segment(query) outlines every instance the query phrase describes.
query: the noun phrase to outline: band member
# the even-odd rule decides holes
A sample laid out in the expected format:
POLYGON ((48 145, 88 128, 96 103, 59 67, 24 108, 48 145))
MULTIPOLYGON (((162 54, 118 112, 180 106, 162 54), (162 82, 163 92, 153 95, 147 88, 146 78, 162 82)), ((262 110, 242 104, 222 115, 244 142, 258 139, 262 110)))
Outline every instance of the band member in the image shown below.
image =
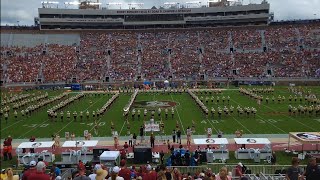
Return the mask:
POLYGON ((67 111, 67 117, 68 121, 70 121, 70 117, 71 115, 69 111, 67 111))
POLYGON ((147 109, 144 109, 144 122, 146 119, 147 113, 147 109))
POLYGON ((195 122, 196 121, 192 120, 192 132, 195 133, 195 122))
POLYGON ((5 121, 7 125, 8 122, 8 115, 9 117, 8 112, 5 112, 4 115, 5 121))
POLYGON ((18 114, 16 110, 15 109, 14 114, 15 119, 17 122, 18 114))
POLYGON ((166 107, 165 112, 165 118, 167 121, 168 117, 168 109, 166 107))
POLYGON ((64 112, 62 111, 61 110, 60 115, 61 122, 63 122, 63 120, 64 112))
POLYGON ((132 120, 134 120, 135 114, 136 110, 135 112, 135 109, 132 109, 132 120))
POLYGON ((164 132, 164 123, 161 119, 160 124, 160 130, 163 134, 164 132))
POLYGON ((87 110, 86 114, 87 120, 88 122, 90 115, 90 114, 88 110, 87 110))
POLYGON ((55 118, 55 122, 57 122, 58 118, 58 113, 57 112, 53 112, 54 118, 55 118))
POLYGON ((158 117, 160 120, 161 116, 161 108, 158 108, 158 117))
POLYGON ((140 112, 141 114, 140 109, 138 109, 137 114, 138 116, 138 120, 140 120, 140 112))
POLYGON ((96 112, 94 110, 92 113, 93 120, 95 120, 95 118, 96 112))
POLYGON ((75 110, 73 114, 74 118, 75 123, 76 122, 77 116, 77 112, 75 110))
POLYGON ((83 121, 83 111, 80 111, 80 120, 83 121))
POLYGON ((174 108, 172 106, 171 112, 172 116, 172 120, 174 117, 174 108))
POLYGON ((115 129, 113 121, 111 121, 111 127, 110 125, 111 128, 112 133, 115 129))
POLYGON ((214 118, 215 110, 213 106, 211 109, 211 113, 213 120, 214 118))

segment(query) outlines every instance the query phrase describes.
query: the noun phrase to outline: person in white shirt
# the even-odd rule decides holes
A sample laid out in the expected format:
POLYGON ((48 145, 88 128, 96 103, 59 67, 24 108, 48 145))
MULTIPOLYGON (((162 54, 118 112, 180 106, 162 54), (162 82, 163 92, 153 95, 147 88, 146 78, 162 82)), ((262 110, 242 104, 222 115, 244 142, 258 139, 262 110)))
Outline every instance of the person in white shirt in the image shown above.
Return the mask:
POLYGON ((211 138, 212 132, 212 128, 208 128, 207 131, 207 138, 211 138))
POLYGON ((113 167, 111 175, 108 179, 109 180, 124 180, 124 178, 119 176, 118 175, 118 174, 120 170, 121 169, 117 166, 116 166, 114 167, 113 167))
POLYGON ((88 177, 92 180, 96 180, 96 174, 97 176, 96 172, 98 169, 102 169, 102 168, 101 164, 97 164, 94 166, 93 173, 94 174, 90 174, 88 177))

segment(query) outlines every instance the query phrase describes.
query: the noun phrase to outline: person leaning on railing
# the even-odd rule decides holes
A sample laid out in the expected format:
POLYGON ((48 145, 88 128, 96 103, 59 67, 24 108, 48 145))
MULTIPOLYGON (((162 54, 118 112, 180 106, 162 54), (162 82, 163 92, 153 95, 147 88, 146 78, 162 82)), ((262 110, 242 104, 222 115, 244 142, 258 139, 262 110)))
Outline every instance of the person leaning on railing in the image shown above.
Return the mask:
POLYGON ((297 157, 293 157, 292 160, 292 166, 290 166, 287 170, 286 176, 287 180, 298 180, 302 179, 302 176, 301 176, 303 172, 302 171, 300 167, 299 166, 300 161, 299 160, 297 157))
POLYGON ((306 178, 306 180, 319 180, 320 178, 320 167, 317 163, 315 158, 312 158, 310 159, 305 171, 304 172, 302 176, 302 178, 303 180, 305 176, 306 178))

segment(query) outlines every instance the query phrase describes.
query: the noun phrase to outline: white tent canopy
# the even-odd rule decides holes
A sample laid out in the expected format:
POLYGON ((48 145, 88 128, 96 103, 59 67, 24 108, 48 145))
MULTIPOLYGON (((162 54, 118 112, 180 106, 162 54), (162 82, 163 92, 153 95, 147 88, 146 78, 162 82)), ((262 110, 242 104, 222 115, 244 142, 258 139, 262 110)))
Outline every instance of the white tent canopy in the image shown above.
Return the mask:
POLYGON ((265 138, 234 138, 236 144, 270 144, 272 143, 268 140, 270 139, 265 138))
POLYGON ((203 144, 214 144, 218 145, 223 144, 229 144, 228 140, 225 138, 202 138, 200 139, 194 139, 194 144, 200 145, 203 144))
POLYGON ((98 143, 98 141, 97 140, 94 140, 90 141, 65 141, 63 145, 61 146, 64 147, 93 147, 97 145, 98 143))
POLYGON ((24 142, 22 143, 17 147, 21 149, 22 148, 48 148, 53 146, 54 142, 55 141, 50 141, 46 142, 24 142))

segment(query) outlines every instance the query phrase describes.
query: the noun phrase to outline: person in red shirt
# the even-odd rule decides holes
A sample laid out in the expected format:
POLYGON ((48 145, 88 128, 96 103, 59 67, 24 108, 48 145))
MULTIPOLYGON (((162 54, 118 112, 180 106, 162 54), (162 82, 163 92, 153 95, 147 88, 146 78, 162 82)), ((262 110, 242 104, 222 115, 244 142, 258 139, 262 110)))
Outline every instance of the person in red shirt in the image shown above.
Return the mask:
POLYGON ((12 137, 9 135, 7 139, 8 154, 9 160, 12 160, 12 137))
POLYGON ((139 177, 139 176, 143 178, 144 178, 145 174, 144 170, 144 166, 140 166, 140 167, 137 173, 136 174, 137 177, 139 177))
POLYGON ((35 161, 31 161, 29 164, 30 168, 26 171, 23 173, 22 180, 28 180, 28 177, 32 174, 36 173, 36 162, 35 161))
POLYGON ((78 165, 78 170, 83 169, 85 169, 85 167, 82 161, 80 159, 78 165))
POLYGON ((151 165, 147 164, 149 165, 146 166, 147 172, 144 177, 143 180, 157 180, 157 173, 153 170, 152 169, 151 165))
POLYGON ((12 146, 12 137, 9 135, 7 139, 8 143, 8 146, 12 146))
POLYGON ((118 174, 118 176, 125 178, 123 179, 126 180, 130 180, 131 178, 131 172, 126 166, 126 162, 123 158, 123 160, 121 160, 120 165, 121 169, 118 174))
MULTIPOLYGON (((35 136, 31 136, 29 140, 31 142, 35 142, 35 136)), ((30 148, 30 153, 35 153, 35 149, 34 148, 30 148)))
POLYGON ((29 175, 31 176, 28 176, 28 179, 33 180, 50 180, 50 176, 47 174, 45 174, 45 170, 46 166, 44 162, 40 161, 37 164, 36 168, 36 172, 29 175))
POLYGON ((243 165, 240 161, 236 167, 236 170, 235 175, 241 177, 243 176, 242 169, 243 165))
POLYGON ((126 141, 124 145, 125 146, 123 146, 125 150, 127 150, 129 146, 126 141))

